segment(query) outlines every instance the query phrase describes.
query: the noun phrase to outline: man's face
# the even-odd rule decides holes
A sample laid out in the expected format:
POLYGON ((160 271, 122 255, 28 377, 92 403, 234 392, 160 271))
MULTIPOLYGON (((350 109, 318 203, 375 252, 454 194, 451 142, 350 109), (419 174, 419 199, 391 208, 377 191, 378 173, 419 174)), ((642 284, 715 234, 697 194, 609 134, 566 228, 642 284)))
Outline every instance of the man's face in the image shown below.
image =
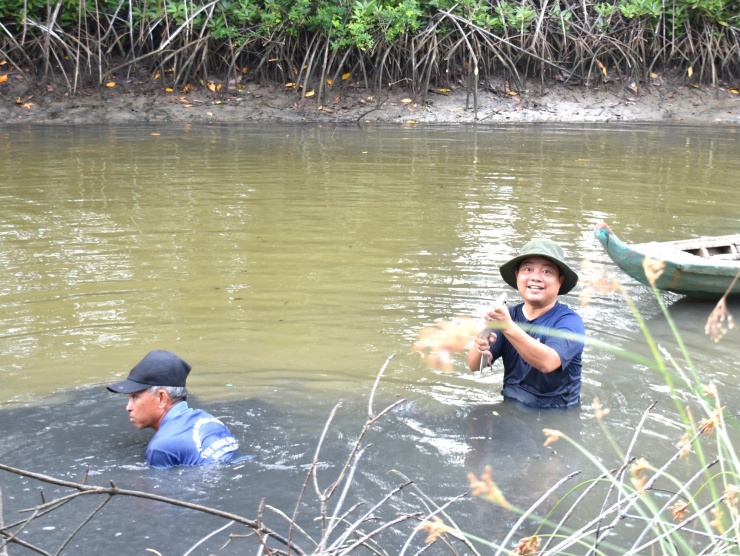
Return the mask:
POLYGON ((163 399, 164 392, 160 390, 153 393, 148 390, 141 391, 129 394, 126 409, 129 414, 129 418, 133 425, 138 429, 153 428, 157 430, 162 419, 166 411, 166 400, 163 399))
POLYGON ((522 260, 516 273, 518 290, 526 302, 537 307, 543 307, 556 302, 560 287, 564 279, 557 266, 548 259, 543 257, 535 256, 522 260))

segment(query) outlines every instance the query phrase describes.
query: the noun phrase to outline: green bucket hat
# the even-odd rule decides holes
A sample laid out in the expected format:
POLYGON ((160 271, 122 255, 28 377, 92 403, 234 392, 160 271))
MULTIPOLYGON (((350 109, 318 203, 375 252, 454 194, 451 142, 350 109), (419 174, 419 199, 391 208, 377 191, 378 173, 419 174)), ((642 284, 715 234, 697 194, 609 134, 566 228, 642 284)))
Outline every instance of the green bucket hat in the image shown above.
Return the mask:
POLYGON ((564 261, 564 253, 561 247, 556 243, 548 239, 533 239, 525 244, 517 256, 505 263, 500 268, 500 273, 506 283, 516 289, 517 288, 515 272, 518 268, 521 261, 526 258, 532 256, 539 256, 544 257, 555 263, 565 277, 558 293, 560 295, 565 294, 572 290, 576 285, 578 281, 578 276, 564 261))

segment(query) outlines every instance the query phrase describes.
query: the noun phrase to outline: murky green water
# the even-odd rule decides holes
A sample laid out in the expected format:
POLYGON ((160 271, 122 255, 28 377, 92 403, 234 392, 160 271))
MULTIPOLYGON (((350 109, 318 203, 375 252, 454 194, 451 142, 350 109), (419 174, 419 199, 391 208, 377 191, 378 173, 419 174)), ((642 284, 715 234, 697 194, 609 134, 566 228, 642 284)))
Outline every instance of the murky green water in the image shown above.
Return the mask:
MULTIPOLYGON (((193 364, 189 388, 206 406, 223 408, 241 434, 244 452, 258 455, 258 468, 239 472, 248 479, 258 473, 271 496, 294 501, 293 493, 274 494, 285 482, 283 474, 264 479, 265 470, 290 469, 297 486, 330 408, 341 398, 362 408, 380 366, 395 353, 377 393, 381 401, 406 398, 383 445, 384 461, 370 466, 371 483, 384 483, 386 468, 399 467, 431 483, 432 496, 466 490, 465 472, 490 464, 508 469, 498 479, 515 495, 522 488, 521 461, 541 458, 540 430, 552 416, 520 417, 499 403, 500 373, 474 377, 466 372, 462 355, 453 374, 430 370, 411 348, 420 328, 457 315, 472 315, 504 289, 497 268, 531 236, 544 233, 562 244, 576 267, 583 258, 602 263, 621 281, 662 342, 673 345, 651 292, 615 270, 592 235, 593 225, 604 219, 625 241, 636 242, 738 232, 737 177, 740 173, 740 147, 735 129, 643 126, 547 126, 399 128, 271 127, 172 127, 16 128, 0 132, 0 263, 0 409, 7 449, 0 452, 0 462, 74 476, 83 462, 93 462, 106 479, 141 481, 143 470, 122 468, 141 460, 147 434, 128 430, 121 399, 106 393, 101 386, 124 374, 151 349, 171 349, 193 364), (35 437, 53 434, 56 441, 27 443, 29 422, 50 411, 59 427, 32 426, 35 437), (74 450, 75 440, 90 434, 98 440, 74 450)), ((580 437, 597 446, 601 434, 588 415, 592 397, 614 410, 617 439, 627 442, 642 411, 657 397, 670 407, 663 379, 591 348, 585 353, 582 415, 575 415, 580 437)), ((718 346, 707 341, 702 326, 713 306, 665 296, 706 379, 719 382, 731 404, 738 401, 736 361, 740 355, 737 331, 718 346)), ((579 309, 592 338, 637 347, 639 335, 632 313, 620 298, 606 295, 579 309)), ((252 491, 240 510, 254 512, 260 498, 252 491)), ((578 461, 560 461, 553 472, 572 469, 578 461)), ((673 432, 656 425, 654 434, 669 439, 673 432)), ((577 291, 562 300, 578 307, 577 291)))

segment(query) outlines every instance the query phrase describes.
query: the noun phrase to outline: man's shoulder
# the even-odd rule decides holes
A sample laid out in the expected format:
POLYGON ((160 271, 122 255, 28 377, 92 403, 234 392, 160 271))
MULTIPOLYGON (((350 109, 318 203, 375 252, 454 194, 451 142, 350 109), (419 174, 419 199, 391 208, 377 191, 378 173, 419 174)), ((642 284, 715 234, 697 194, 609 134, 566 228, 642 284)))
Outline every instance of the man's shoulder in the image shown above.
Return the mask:
POLYGON ((535 324, 547 328, 567 330, 578 333, 584 332, 584 324, 580 315, 570 307, 558 301, 552 308, 535 320, 535 324))
POLYGON ((560 301, 557 301, 554 306, 552 310, 555 314, 568 315, 573 315, 580 319, 581 319, 580 315, 573 309, 571 307, 560 301))
POLYGON ((582 318, 578 313, 568 306, 558 301, 553 309, 553 313, 551 322, 553 327, 569 331, 574 333, 581 334, 585 334, 585 326, 582 318))

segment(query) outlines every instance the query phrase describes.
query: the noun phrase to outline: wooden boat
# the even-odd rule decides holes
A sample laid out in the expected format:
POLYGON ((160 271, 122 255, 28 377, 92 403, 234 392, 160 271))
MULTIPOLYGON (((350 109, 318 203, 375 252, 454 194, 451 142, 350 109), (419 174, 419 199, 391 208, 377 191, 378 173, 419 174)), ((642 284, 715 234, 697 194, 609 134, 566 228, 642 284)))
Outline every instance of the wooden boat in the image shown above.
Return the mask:
POLYGON ((644 284, 649 285, 643 267, 643 259, 647 256, 665 262, 665 269, 654 285, 659 289, 702 299, 720 299, 731 286, 730 296, 740 296, 740 248, 740 234, 736 235, 719 236, 664 242, 654 242, 629 245, 621 241, 605 223, 600 223, 595 228, 595 234, 613 261, 629 276, 644 284))

